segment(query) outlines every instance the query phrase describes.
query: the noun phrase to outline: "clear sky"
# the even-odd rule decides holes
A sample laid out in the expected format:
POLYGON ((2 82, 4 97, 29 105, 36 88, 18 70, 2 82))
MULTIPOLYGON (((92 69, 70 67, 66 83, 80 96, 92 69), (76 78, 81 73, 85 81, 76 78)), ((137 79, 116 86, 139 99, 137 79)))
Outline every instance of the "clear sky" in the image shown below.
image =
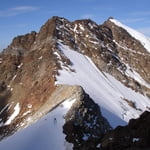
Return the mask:
POLYGON ((0 9, 0 50, 6 47, 12 40, 15 36, 25 34, 30 32, 34 30, 38 32, 40 28, 47 20, 53 16, 57 16, 64 17, 72 21, 78 19, 89 18, 93 20, 99 24, 101 24, 111 16, 117 19, 123 23, 141 32, 150 37, 150 0, 1 0, 0 9))

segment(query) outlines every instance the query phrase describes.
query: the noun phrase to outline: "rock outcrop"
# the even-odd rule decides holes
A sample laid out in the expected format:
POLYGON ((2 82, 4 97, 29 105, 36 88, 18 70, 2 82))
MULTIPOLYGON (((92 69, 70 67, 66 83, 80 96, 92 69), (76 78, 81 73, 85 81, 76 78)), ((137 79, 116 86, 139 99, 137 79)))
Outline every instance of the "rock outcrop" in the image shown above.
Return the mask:
POLYGON ((100 150, 137 150, 146 150, 150 149, 150 112, 146 111, 137 119, 132 119, 130 120, 128 125, 123 127, 124 126, 119 126, 115 129, 109 132, 105 135, 101 141, 101 146, 100 150))
POLYGON ((73 143, 73 149, 76 150, 89 150, 93 149, 97 146, 99 141, 107 131, 111 129, 111 127, 107 121, 102 115, 99 106, 83 91, 82 90, 79 98, 78 98, 68 112, 65 117, 65 123, 63 127, 63 131, 66 135, 66 140, 71 143, 73 143))

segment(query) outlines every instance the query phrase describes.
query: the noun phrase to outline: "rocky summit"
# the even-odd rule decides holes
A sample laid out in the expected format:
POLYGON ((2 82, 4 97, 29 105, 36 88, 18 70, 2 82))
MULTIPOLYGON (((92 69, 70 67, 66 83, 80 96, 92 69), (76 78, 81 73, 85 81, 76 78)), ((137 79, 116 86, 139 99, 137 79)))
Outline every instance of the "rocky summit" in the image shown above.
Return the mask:
MULTIPOLYGON (((31 141, 28 142, 23 133, 30 131, 33 136, 34 130, 38 125, 38 130, 43 131, 40 135, 44 135, 44 120, 49 128, 54 125, 57 130, 54 134, 52 130, 48 135, 49 138, 50 134, 53 138, 47 139, 49 144, 41 149, 48 150, 48 149, 75 150, 96 150, 100 149, 109 150, 127 150, 131 149, 136 150, 146 150, 150 149, 149 138, 150 133, 149 124, 150 98, 150 40, 140 33, 123 24, 117 20, 111 17, 100 25, 89 19, 82 20, 78 20, 71 22, 65 18, 54 16, 45 23, 38 32, 33 31, 25 35, 21 35, 14 38, 9 46, 0 53, 0 149, 4 149, 8 150, 7 146, 12 140, 19 139, 27 144, 27 149, 22 144, 15 150, 24 149, 24 150, 31 149, 38 149, 37 142, 35 148, 31 141), (60 149, 58 144, 51 143, 52 139, 56 139, 60 136, 60 149), (55 120, 47 122, 50 118, 46 116, 49 115, 55 120), (45 116, 48 118, 41 120, 45 116), (61 143, 67 143, 65 146, 61 143)), ((39 150, 42 143, 42 140, 39 140, 39 150)), ((35 136, 36 138, 41 136, 35 136)))

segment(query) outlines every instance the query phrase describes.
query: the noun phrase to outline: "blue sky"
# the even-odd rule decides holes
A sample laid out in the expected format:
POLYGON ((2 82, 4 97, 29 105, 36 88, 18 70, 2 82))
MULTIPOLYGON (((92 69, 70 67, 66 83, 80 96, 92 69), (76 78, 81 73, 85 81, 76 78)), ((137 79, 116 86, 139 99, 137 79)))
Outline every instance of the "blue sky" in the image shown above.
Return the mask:
POLYGON ((111 16, 117 19, 123 23, 141 32, 150 37, 150 0, 1 0, 0 11, 0 50, 6 47, 12 40, 15 36, 25 34, 30 32, 34 30, 38 32, 40 28, 47 20, 53 16, 57 16, 64 17, 72 21, 79 19, 89 18, 93 20, 99 24, 101 24, 111 16))

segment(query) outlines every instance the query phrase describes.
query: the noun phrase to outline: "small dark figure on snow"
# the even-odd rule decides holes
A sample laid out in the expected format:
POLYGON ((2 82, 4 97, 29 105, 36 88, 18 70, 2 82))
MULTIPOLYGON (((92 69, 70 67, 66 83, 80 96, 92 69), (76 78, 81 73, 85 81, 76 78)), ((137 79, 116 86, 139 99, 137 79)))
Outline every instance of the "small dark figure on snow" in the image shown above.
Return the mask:
POLYGON ((54 119, 54 123, 57 123, 57 119, 55 117, 54 119))

